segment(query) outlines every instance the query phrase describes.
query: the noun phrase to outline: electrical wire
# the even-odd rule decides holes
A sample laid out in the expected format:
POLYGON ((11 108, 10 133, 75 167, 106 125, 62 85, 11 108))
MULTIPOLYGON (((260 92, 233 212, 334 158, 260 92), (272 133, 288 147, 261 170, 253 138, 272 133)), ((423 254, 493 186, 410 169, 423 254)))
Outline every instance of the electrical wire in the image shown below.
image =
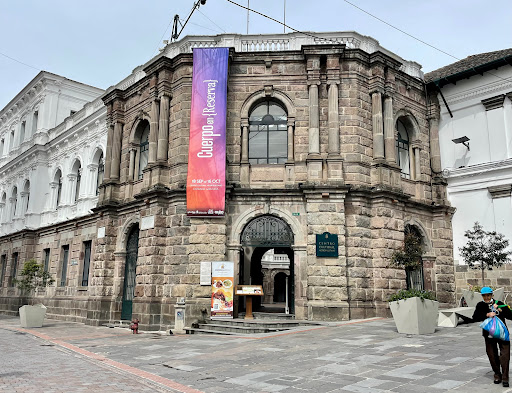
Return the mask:
POLYGON ((16 59, 1 52, 0 51, 0 55, 1 55, 9 59, 18 63, 34 69, 38 71, 41 71, 41 68, 35 67, 33 66, 16 59))
MULTIPOLYGON (((400 32, 432 48, 459 61, 463 59, 461 59, 418 38, 393 25, 363 9, 354 4, 347 0, 342 0, 352 6, 383 23, 400 32)), ((255 13, 266 18, 267 18, 292 30, 315 38, 323 40, 327 40, 326 38, 320 37, 310 33, 298 30, 278 20, 260 12, 250 8, 237 3, 232 0, 226 0, 229 2, 239 7, 255 13)), ((491 72, 487 71, 488 74, 493 76, 501 80, 506 81, 511 81, 512 77, 510 78, 504 78, 491 72)), ((494 83, 493 81, 488 84, 494 83)), ((485 84, 481 86, 488 85, 485 84)))
POLYGON ((210 21, 212 23, 224 33, 226 33, 226 32, 223 28, 218 25, 211 19, 198 8, 197 11, 210 21))

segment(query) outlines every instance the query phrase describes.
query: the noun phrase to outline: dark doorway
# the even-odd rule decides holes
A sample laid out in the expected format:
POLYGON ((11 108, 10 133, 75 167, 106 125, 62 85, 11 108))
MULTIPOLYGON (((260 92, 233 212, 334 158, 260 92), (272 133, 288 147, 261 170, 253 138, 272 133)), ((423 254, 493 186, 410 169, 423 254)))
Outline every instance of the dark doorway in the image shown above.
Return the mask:
POLYGON ((287 275, 283 272, 279 272, 281 273, 277 273, 274 279, 274 284, 273 299, 274 303, 284 303, 286 300, 286 281, 287 275))
MULTIPOLYGON (((293 233, 287 223, 277 217, 269 215, 263 215, 249 222, 242 232, 241 241, 243 248, 241 254, 239 269, 239 283, 249 285, 263 285, 264 297, 253 297, 253 310, 263 312, 284 312, 288 309, 293 315, 294 311, 294 259, 292 247, 293 241, 293 233), (286 297, 286 275, 288 275, 288 308, 285 303, 286 297), (276 283, 273 278, 277 270, 283 273, 276 283)), ((239 312, 245 311, 244 298, 239 298, 239 312)))
POLYGON ((128 236, 127 242, 126 253, 125 273, 123 291, 122 305, 121 320, 131 320, 135 285, 136 281, 136 269, 138 253, 139 233, 139 226, 135 224, 132 228, 128 236))

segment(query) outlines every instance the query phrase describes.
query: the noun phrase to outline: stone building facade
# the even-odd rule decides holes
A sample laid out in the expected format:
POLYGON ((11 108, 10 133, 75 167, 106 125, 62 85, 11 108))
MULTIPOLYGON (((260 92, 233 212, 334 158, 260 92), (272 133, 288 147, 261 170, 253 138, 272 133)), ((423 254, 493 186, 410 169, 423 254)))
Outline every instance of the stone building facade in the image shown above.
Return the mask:
MULTIPOLYGON (((313 36, 296 33, 271 36, 222 35, 213 37, 187 37, 164 48, 160 54, 101 96, 106 108, 107 137, 104 176, 94 213, 62 225, 55 236, 48 236, 57 226, 40 229, 55 243, 60 236, 74 236, 71 251, 77 258, 76 278, 80 276, 86 236, 92 237, 92 255, 87 288, 81 288, 71 279, 63 288, 51 288, 37 295, 50 305, 51 315, 98 324, 137 315, 143 329, 165 329, 174 325, 174 306, 177 300, 185 297, 187 322, 209 313, 211 287, 200 285, 200 263, 207 261, 234 261, 236 283, 260 283, 262 254, 273 248, 290 259, 289 284, 290 311, 298 319, 337 320, 387 315, 387 296, 406 286, 406 272, 388 267, 392 252, 403 244, 405 225, 415 226, 424 244, 423 271, 425 288, 435 290, 441 303, 453 303, 455 291, 451 224, 452 210, 446 199, 446 185, 435 169, 440 161, 437 134, 432 132, 431 116, 436 113, 428 103, 419 64, 405 60, 381 47, 375 39, 352 33, 319 33, 313 36), (199 218, 186 216, 186 185, 192 78, 192 47, 230 47, 227 101, 227 170, 226 215, 221 218, 199 218), (338 235, 338 257, 316 257, 316 235, 327 232, 338 235)), ((31 241, 37 258, 44 246, 42 235, 31 241)))

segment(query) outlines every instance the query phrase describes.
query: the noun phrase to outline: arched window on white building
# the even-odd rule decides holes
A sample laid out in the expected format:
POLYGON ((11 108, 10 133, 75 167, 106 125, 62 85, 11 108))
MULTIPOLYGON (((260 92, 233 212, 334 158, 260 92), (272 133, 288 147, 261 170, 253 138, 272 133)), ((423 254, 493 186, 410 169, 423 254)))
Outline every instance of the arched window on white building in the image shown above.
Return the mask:
POLYGON ((11 209, 10 210, 10 220, 12 221, 16 215, 16 211, 18 195, 17 188, 15 185, 14 188, 13 188, 10 200, 11 209))
POLYGON ((74 164, 72 168, 71 173, 69 176, 71 182, 73 193, 71 200, 74 202, 72 203, 77 203, 80 196, 81 176, 82 170, 81 166, 81 162, 77 159, 74 164))
MULTIPOLYGON (((97 196, 100 192, 100 186, 103 181, 103 176, 105 172, 105 161, 103 157, 103 150, 98 149, 94 155, 92 168, 95 168, 95 173, 91 173, 91 175, 96 175, 96 181, 92 184, 94 184, 94 192, 97 196)), ((93 179, 94 181, 94 176, 93 179)))
POLYGON ((10 151, 14 149, 15 145, 15 131, 16 130, 12 129, 10 134, 10 138, 9 149, 10 151))
POLYGON ((31 134, 34 135, 36 132, 37 134, 38 118, 38 112, 37 110, 33 112, 32 126, 32 130, 31 134))
POLYGON ((24 142, 26 129, 26 122, 25 120, 21 122, 20 131, 20 139, 19 144, 22 144, 24 142))
POLYGON ((60 169, 58 169, 56 173, 55 173, 53 185, 55 188, 55 200, 54 207, 56 210, 60 204, 61 206, 62 190, 62 173, 60 169))
POLYGON ((22 207, 22 215, 26 214, 28 210, 30 201, 30 181, 26 179, 22 194, 22 200, 23 204, 22 207))
POLYGON ((5 216, 7 207, 6 206, 6 193, 4 192, 3 191, 2 196, 0 202, 0 222, 5 222, 6 220, 5 216))

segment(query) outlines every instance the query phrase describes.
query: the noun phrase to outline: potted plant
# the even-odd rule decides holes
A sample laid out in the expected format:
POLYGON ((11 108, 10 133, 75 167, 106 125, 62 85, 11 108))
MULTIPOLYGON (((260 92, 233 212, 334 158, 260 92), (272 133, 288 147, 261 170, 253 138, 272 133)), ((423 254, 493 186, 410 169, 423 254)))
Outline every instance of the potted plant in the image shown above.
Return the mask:
MULTIPOLYGON (((22 292, 22 296, 27 296, 32 292, 38 289, 52 285, 54 280, 48 272, 44 270, 43 265, 38 264, 36 260, 32 259, 25 262, 22 270, 19 275, 22 279, 15 279, 15 284, 22 292)), ((27 304, 19 308, 21 327, 42 327, 42 326, 46 312, 46 308, 43 304, 31 305, 27 304)))
POLYGON ((438 308, 439 304, 437 301, 434 293, 429 291, 412 289, 402 290, 391 296, 388 300, 395 324, 399 333, 410 334, 425 334, 434 333, 437 325, 438 315, 438 308))
MULTIPOLYGON (((470 307, 476 307, 476 304, 482 300, 482 297, 480 291, 481 287, 477 285, 472 285, 468 283, 468 289, 462 289, 462 294, 467 306, 470 307)), ((504 288, 497 288, 497 289, 492 286, 490 286, 493 290, 493 297, 495 300, 504 301, 504 288)))
MULTIPOLYGON (((475 222, 473 228, 465 232, 464 236, 468 239, 466 245, 459 248, 460 254, 467 265, 472 269, 481 269, 481 286, 485 286, 485 270, 491 270, 495 267, 500 267, 504 264, 510 262, 511 251, 506 250, 510 242, 501 234, 494 231, 485 231, 479 223, 475 222)), ((463 290, 463 295, 467 305, 474 308, 478 302, 482 300, 479 291, 481 287, 473 286, 467 290, 463 290)), ((494 299, 503 301, 504 293, 504 288, 494 289, 494 299)))

